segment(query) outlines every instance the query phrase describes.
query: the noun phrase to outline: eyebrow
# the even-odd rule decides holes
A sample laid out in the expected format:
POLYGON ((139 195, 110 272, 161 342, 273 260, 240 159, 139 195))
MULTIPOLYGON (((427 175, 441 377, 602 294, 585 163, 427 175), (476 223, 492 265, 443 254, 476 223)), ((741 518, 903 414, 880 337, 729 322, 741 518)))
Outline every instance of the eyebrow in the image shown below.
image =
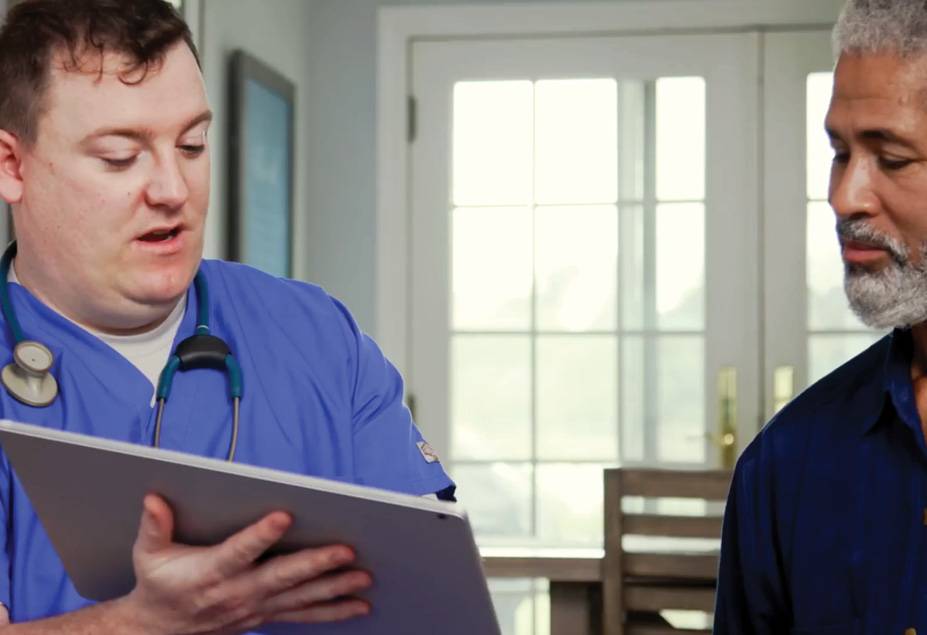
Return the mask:
MULTIPOLYGON (((82 143, 86 143, 103 137, 114 136, 122 137, 141 142, 146 142, 151 140, 154 136, 154 132, 149 128, 106 127, 97 130, 87 135, 84 139, 82 143)), ((185 132, 205 122, 211 122, 213 118, 213 114, 211 110, 206 110, 186 123, 182 131, 185 132)))
MULTIPOLYGON (((890 130, 885 128, 874 128, 861 131, 858 135, 862 140, 892 143, 901 145, 910 148, 914 148, 913 144, 909 141, 890 130)), ((842 140, 842 138, 834 129, 827 127, 826 132, 831 140, 842 140)))

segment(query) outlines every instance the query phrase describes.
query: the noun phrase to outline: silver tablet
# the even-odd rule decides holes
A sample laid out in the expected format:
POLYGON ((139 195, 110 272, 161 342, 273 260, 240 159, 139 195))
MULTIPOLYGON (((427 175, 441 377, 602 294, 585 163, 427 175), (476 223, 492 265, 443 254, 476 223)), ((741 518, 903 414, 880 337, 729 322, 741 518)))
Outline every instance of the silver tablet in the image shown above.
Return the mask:
POLYGON ((357 551, 357 566, 373 573, 374 585, 364 596, 373 604, 371 616, 327 626, 272 625, 261 632, 290 635, 298 633, 360 635, 493 635, 499 633, 480 560, 465 512, 455 504, 338 482, 59 431, 4 420, 0 422, 0 443, 29 497, 78 592, 91 600, 106 600, 126 594, 135 585, 131 556, 145 493, 159 492, 175 511, 175 540, 192 545, 213 545, 276 509, 290 512, 295 522, 279 545, 279 552, 337 543, 351 545, 357 551))

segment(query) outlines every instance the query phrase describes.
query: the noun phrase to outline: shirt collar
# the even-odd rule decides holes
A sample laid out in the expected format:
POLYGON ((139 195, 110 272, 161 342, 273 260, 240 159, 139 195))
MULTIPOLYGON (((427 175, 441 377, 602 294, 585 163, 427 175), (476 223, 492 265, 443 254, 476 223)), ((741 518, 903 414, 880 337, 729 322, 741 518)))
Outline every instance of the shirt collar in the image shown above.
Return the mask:
POLYGON ((877 391, 867 402, 868 407, 860 412, 863 425, 863 434, 871 431, 879 421, 883 420, 886 406, 890 405, 899 419, 920 434, 920 422, 916 407, 910 375, 910 367, 913 351, 913 342, 910 329, 895 329, 885 343, 883 362, 881 370, 881 382, 872 382, 873 389, 877 391))

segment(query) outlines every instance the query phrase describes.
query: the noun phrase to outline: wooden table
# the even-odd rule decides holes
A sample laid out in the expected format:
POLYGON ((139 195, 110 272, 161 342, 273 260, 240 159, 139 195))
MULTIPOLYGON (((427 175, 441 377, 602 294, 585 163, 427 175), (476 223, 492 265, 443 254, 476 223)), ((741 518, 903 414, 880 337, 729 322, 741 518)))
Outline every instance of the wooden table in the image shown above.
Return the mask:
POLYGON ((544 578, 550 581, 551 635, 599 635, 601 631, 601 618, 602 594, 601 590, 603 550, 597 549, 570 550, 566 549, 529 549, 483 548, 481 552, 487 578, 544 578))

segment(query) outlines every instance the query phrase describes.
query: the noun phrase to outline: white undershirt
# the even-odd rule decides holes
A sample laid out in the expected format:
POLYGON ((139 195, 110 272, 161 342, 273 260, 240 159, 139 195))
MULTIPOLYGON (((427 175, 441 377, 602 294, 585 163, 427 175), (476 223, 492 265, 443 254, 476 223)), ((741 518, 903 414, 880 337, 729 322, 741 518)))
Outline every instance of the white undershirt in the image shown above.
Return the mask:
MULTIPOLYGON (((64 315, 53 306, 48 307, 81 328, 97 337, 123 356, 145 376, 152 383, 152 405, 154 401, 155 389, 160 374, 165 365, 170 354, 172 345, 182 320, 186 304, 186 295, 184 295, 164 322, 147 332, 130 335, 113 335, 101 332, 80 324, 64 315)), ((15 272, 14 263, 10 267, 8 282, 20 284, 15 272)))

